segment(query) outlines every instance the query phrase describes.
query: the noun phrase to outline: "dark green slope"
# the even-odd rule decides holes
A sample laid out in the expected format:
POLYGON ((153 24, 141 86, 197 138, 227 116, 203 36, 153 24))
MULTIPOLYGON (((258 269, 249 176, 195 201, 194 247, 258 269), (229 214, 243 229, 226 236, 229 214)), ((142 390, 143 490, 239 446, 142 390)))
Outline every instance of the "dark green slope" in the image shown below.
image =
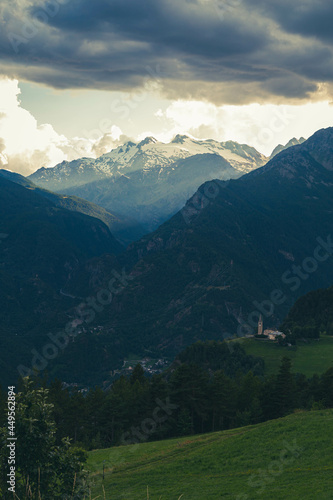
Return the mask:
POLYGON ((306 337, 308 332, 314 336, 318 336, 324 334, 333 335, 333 287, 326 289, 321 289, 310 292, 304 296, 300 297, 296 302, 288 314, 284 322, 283 326, 286 332, 294 332, 300 337, 306 337))
POLYGON ((41 196, 51 201, 54 205, 74 212, 78 212, 99 219, 107 225, 112 233, 121 244, 127 245, 134 240, 140 239, 145 233, 144 229, 138 225, 138 223, 128 218, 122 217, 110 212, 100 206, 75 196, 70 196, 58 194, 36 186, 32 181, 21 175, 4 169, 0 169, 0 176, 5 178, 13 182, 33 190, 41 196))
POLYGON ((57 207, 54 203, 42 197, 39 193, 8 181, 0 176, 0 184, 1 196, 0 200, 1 232, 8 233, 8 237, 3 244, 3 256, 5 260, 6 268, 12 268, 17 273, 28 273, 41 272, 41 266, 45 262, 45 272, 51 275, 54 271, 56 281, 62 278, 61 271, 56 267, 52 270, 53 264, 61 266, 65 259, 80 258, 90 258, 107 253, 118 253, 122 250, 121 246, 110 233, 109 229, 98 219, 57 207), (24 254, 24 262, 20 262, 20 256, 24 254))
POLYGON ((104 222, 109 228, 114 237, 123 245, 127 246, 129 244, 133 241, 140 239, 146 232, 137 222, 127 217, 120 216, 84 199, 73 196, 68 196, 55 193, 39 188, 35 188, 38 193, 45 198, 50 200, 57 206, 75 212, 77 212, 97 218, 104 222))
POLYGON ((25 177, 18 173, 3 169, 0 169, 0 176, 3 177, 8 180, 23 186, 25 187, 29 187, 34 188, 36 187, 33 182, 29 180, 25 177))
POLYGON ((64 312, 68 307, 69 298, 63 292, 72 273, 90 259, 106 254, 118 254, 123 248, 111 234, 106 225, 97 219, 57 207, 34 191, 0 177, 0 295, 1 299, 0 316, 0 339, 1 349, 0 374, 15 372, 17 363, 27 346, 34 347, 37 338, 64 321, 64 312))

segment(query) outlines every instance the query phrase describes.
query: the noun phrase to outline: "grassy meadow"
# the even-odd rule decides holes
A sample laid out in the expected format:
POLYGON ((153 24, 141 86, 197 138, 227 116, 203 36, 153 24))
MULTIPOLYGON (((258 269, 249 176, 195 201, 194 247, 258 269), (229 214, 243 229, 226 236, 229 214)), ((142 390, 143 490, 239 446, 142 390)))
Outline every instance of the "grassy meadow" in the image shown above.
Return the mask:
POLYGON ((333 499, 333 410, 321 410, 309 412, 298 412, 283 418, 251 426, 198 436, 112 448, 89 452, 88 466, 92 473, 93 484, 91 498, 113 500, 179 500, 233 499, 238 500, 266 500, 307 499, 312 500, 333 499), (106 472, 103 480, 103 464, 106 472))
POLYGON ((237 342, 240 342, 248 354, 262 357, 265 361, 265 370, 266 374, 273 374, 278 372, 279 367, 282 357, 287 356, 291 359, 292 363, 293 372, 304 373, 308 378, 315 374, 321 374, 333 366, 333 337, 323 336, 318 340, 310 340, 306 343, 299 341, 297 346, 287 347, 283 347, 274 342, 257 340, 252 338, 246 339, 238 339, 237 342))

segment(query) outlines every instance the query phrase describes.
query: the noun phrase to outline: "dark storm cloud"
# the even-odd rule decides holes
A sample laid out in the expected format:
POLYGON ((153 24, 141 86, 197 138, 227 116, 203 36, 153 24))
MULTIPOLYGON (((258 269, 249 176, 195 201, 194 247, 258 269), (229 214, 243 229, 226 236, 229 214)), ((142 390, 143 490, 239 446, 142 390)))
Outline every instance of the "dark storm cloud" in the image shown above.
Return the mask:
POLYGON ((141 2, 137 0, 98 0, 94 3, 89 0, 76 0, 68 5, 68 9, 59 13, 53 20, 53 25, 63 30, 80 32, 84 34, 91 32, 98 33, 101 38, 107 39, 110 33, 117 34, 122 39, 143 42, 162 51, 162 55, 175 53, 177 55, 182 52, 186 54, 209 55, 209 58, 221 58, 227 55, 250 53, 260 47, 264 40, 265 35, 241 22, 224 21, 213 15, 213 9, 207 11, 207 4, 200 4, 196 2, 171 2, 167 0, 145 0, 141 2))
POLYGON ((307 37, 312 36, 319 40, 327 41, 333 43, 333 32, 332 28, 333 12, 333 3, 329 0, 306 1, 302 0, 294 0, 293 2, 284 0, 279 1, 275 0, 254 0, 254 4, 260 5, 264 14, 272 16, 288 32, 302 35, 307 37))
POLYGON ((318 83, 333 81, 332 47, 333 39, 328 20, 332 18, 333 8, 322 1, 315 1, 257 0, 142 0, 50 0, 46 2, 30 0, 8 0, 0 9, 3 28, 0 33, 0 55, 4 74, 44 83, 60 88, 74 87, 127 90, 141 86, 149 79, 157 80, 166 95, 206 98, 216 102, 245 102, 278 98, 297 99, 305 97, 316 90, 318 83))

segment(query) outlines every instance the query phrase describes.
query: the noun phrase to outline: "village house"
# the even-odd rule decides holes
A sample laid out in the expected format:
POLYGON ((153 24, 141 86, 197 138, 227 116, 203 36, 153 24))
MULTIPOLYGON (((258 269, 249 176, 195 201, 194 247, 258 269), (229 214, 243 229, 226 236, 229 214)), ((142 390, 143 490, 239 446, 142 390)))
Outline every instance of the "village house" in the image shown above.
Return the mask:
POLYGON ((263 330, 263 319, 261 314, 259 319, 258 326, 258 335, 262 336, 262 335, 266 336, 270 340, 276 341, 279 338, 284 338, 287 336, 282 332, 278 331, 269 329, 263 330))
POLYGON ((270 330, 266 329, 265 331, 264 329, 264 335, 266 335, 267 336, 269 340, 276 340, 279 338, 285 338, 286 336, 285 334, 279 331, 275 330, 270 330))

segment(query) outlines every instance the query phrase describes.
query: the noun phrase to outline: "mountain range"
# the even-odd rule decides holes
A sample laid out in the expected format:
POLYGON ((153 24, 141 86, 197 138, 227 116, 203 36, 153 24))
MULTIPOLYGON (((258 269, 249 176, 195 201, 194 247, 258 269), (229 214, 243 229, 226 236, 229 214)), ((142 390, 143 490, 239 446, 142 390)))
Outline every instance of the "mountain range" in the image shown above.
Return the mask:
MULTIPOLYGON (((100 252, 86 252, 68 272, 67 258, 56 262, 59 268, 52 276, 57 281, 50 295, 44 287, 38 288, 38 299, 33 305, 35 323, 26 325, 23 333, 25 350, 14 357, 28 365, 31 360, 31 348, 42 349, 45 335, 42 319, 55 332, 69 320, 74 321, 78 318, 78 306, 105 293, 115 272, 123 276, 122 285, 107 306, 96 308, 93 322, 87 325, 81 317, 81 332, 52 363, 52 372, 66 381, 89 383, 108 379, 112 370, 120 366, 126 356, 172 357, 186 346, 200 339, 222 339, 229 336, 255 333, 260 313, 264 316, 265 327, 277 327, 297 298, 310 290, 332 286, 333 278, 331 229, 333 220, 332 200, 333 194, 333 128, 319 131, 306 141, 280 152, 261 168, 253 169, 239 179, 213 180, 204 183, 179 212, 152 233, 133 243, 123 252, 112 245, 106 225, 101 226, 108 242, 101 240, 100 252)), ((25 210, 25 220, 29 221, 35 211, 23 207, 22 202, 28 195, 15 194, 2 205, 20 203, 20 213, 25 210)), ((38 272, 35 262, 28 259, 25 265, 18 266, 19 270, 32 276, 38 272)), ((16 294, 9 286, 10 281, 3 277, 3 292, 7 301, 16 294)), ((1 260, 7 258, 9 238, 0 245, 1 260)), ((53 251, 52 241, 59 236, 45 227, 50 243, 46 251, 53 251)), ((21 260, 29 243, 16 241, 16 246, 21 246, 21 260)), ((28 187, 16 186, 30 195, 38 196, 28 187)), ((80 215, 89 226, 97 220, 80 215)), ((7 336, 13 335, 13 326, 8 323, 7 336)), ((10 234, 10 228, 2 226, 0 232, 10 234)), ((12 182, 2 189, 13 192, 12 182)), ((3 352, 12 352, 9 347, 7 342, 3 352)), ((48 201, 38 195, 39 203, 48 201)), ((43 238, 36 239, 43 246, 43 238)), ((94 237, 91 242, 92 248, 96 241, 94 237)), ((36 255, 32 247, 29 254, 36 255)))
MULTIPOLYGON (((110 340, 126 339, 134 352, 152 351, 156 353, 173 353, 196 340, 211 338, 219 339, 238 333, 242 335, 255 332, 260 313, 264 315, 265 327, 277 327, 297 297, 313 289, 331 285, 333 278, 331 236, 333 213, 331 201, 333 196, 333 128, 318 132, 303 144, 292 147, 277 155, 264 166, 237 180, 206 182, 187 203, 184 209, 164 224, 156 231, 130 246, 126 253, 120 256, 120 261, 130 269, 133 279, 109 309, 107 316, 99 318, 104 322, 103 335, 110 340)), ((98 286, 105 286, 102 275, 98 286)), ((108 274, 106 263, 103 271, 108 274)))
MULTIPOLYGON (((129 142, 96 159, 84 158, 70 162, 63 162, 53 168, 42 168, 30 176, 29 180, 40 187, 85 199, 103 207, 123 219, 129 218, 136 221, 137 227, 136 233, 143 228, 146 233, 152 231, 182 208, 188 198, 192 196, 201 184, 207 180, 215 178, 225 180, 236 178, 265 164, 268 159, 250 146, 230 141, 226 142, 218 142, 213 140, 199 141, 186 136, 177 135, 172 142, 165 144, 149 136, 139 143, 129 142)), ((133 233, 132 241, 136 239, 137 234, 133 233)))

